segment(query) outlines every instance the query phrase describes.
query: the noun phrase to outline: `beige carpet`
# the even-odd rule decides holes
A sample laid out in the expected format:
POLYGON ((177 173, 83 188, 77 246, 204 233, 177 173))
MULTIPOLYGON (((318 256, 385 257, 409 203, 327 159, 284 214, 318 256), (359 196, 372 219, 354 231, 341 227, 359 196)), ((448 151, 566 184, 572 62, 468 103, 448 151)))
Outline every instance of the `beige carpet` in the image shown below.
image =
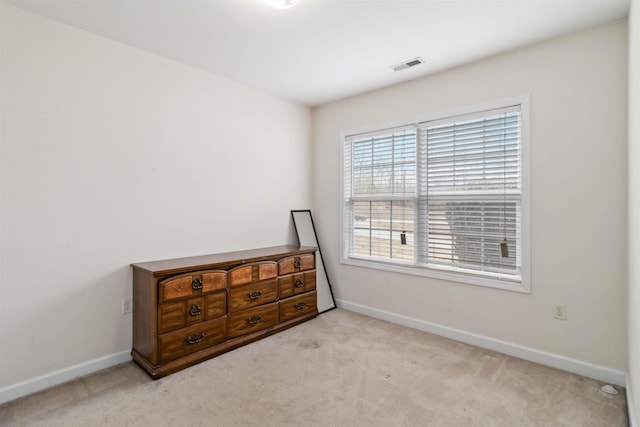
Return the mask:
POLYGON ((84 426, 483 426, 626 426, 627 422, 624 389, 616 396, 603 393, 599 382, 342 310, 334 310, 301 325, 153 382, 131 362, 31 396, 0 406, 0 425, 84 426))

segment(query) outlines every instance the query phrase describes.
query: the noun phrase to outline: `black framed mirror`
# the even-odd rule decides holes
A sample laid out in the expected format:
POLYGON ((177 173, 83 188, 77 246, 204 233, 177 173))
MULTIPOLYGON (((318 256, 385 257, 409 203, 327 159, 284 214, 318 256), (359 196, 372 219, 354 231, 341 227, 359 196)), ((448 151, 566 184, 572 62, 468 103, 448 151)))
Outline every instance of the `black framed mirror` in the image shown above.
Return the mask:
POLYGON ((291 215, 298 239, 299 245, 306 246, 313 246, 318 248, 316 259, 316 283, 318 312, 322 313, 330 310, 336 308, 336 305, 320 246, 318 241, 315 227, 310 210, 292 210, 291 215))

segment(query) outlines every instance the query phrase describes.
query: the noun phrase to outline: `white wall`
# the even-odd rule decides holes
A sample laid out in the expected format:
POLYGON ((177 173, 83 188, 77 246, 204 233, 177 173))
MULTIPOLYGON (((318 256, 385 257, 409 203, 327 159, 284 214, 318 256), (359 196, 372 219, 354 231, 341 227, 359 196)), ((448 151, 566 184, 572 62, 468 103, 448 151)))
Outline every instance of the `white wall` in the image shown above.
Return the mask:
POLYGON ((629 24, 629 155, 629 249, 628 257, 629 269, 628 344, 629 348, 628 385, 628 404, 630 416, 635 419, 630 421, 631 426, 638 426, 640 410, 640 118, 640 0, 633 0, 630 5, 629 24))
POLYGON ((421 79, 322 106, 314 110, 314 210, 320 239, 336 296, 343 302, 451 328, 616 370, 623 378, 626 367, 626 297, 627 173, 626 169, 627 121, 627 32, 626 19, 421 79), (351 266, 340 264, 340 210, 341 200, 340 171, 341 132, 398 122, 403 119, 418 119, 424 115, 526 94, 531 94, 531 266, 531 294, 524 294, 351 266), (568 304, 568 321, 554 320, 551 313, 554 301, 568 304))
POLYGON ((1 259, 0 270, 0 390, 36 377, 119 352, 127 352, 131 346, 131 315, 121 316, 121 299, 131 294, 130 262, 135 262, 278 245, 294 241, 289 210, 310 207, 311 111, 306 107, 58 23, 1 3, 2 22, 1 259))

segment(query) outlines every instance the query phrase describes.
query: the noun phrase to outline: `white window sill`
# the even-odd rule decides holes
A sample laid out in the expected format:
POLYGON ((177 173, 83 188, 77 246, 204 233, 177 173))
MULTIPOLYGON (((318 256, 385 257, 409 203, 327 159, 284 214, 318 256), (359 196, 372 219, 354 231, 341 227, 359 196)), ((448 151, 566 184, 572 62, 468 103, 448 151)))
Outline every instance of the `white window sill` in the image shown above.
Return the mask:
POLYGON ((408 264, 404 265, 387 263, 382 261, 354 258, 342 258, 341 263, 347 265, 393 272, 450 281, 511 291, 522 293, 530 293, 528 281, 524 280, 517 281, 512 278, 501 277, 498 273, 493 277, 487 277, 459 272, 442 270, 408 264))

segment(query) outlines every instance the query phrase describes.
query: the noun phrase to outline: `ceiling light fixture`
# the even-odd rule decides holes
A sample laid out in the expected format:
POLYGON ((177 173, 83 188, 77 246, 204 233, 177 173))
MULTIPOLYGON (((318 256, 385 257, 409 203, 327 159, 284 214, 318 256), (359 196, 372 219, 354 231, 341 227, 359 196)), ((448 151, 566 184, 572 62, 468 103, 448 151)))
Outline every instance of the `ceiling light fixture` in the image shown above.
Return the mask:
POLYGON ((281 9, 286 9, 291 8, 298 4, 300 0, 265 0, 266 3, 270 6, 274 8, 281 9))

